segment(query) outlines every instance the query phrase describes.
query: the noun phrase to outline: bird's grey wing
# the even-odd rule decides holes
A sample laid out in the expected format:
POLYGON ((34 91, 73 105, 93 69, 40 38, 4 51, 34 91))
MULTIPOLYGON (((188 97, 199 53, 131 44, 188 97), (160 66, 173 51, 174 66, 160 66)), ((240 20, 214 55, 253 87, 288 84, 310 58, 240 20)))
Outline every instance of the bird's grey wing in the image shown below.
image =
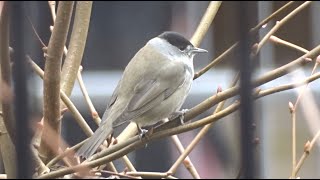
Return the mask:
POLYGON ((110 111, 110 109, 117 99, 118 97, 118 92, 121 82, 121 80, 120 80, 117 85, 112 95, 105 111, 102 117, 101 122, 101 123, 105 121, 107 119, 109 111, 110 111))
POLYGON ((178 67, 174 66, 170 66, 162 69, 157 77, 149 78, 151 77, 145 77, 138 83, 134 89, 134 94, 130 100, 126 108, 120 116, 113 123, 113 127, 120 125, 137 117, 156 106, 160 105, 161 102, 169 97, 184 83, 186 79, 185 75, 186 69, 184 66, 178 67))
POLYGON ((120 80, 112 95, 110 100, 104 113, 102 119, 98 128, 95 132, 90 138, 89 140, 85 142, 85 144, 81 146, 81 148, 77 151, 77 155, 80 156, 82 156, 86 158, 90 157, 99 147, 103 142, 109 135, 112 131, 112 122, 108 121, 106 121, 107 117, 109 113, 110 109, 116 101, 118 97, 118 91, 121 85, 121 81, 123 80, 120 80))

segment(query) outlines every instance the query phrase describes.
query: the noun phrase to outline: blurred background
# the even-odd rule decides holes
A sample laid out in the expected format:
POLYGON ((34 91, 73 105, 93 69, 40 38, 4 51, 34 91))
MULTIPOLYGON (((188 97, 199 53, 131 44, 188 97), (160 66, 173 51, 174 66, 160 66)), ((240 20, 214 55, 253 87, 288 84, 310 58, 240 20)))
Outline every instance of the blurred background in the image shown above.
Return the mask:
MULTIPOLYGON (((82 62, 84 83, 93 102, 100 116, 102 116, 109 99, 125 67, 137 51, 150 39, 168 30, 176 31, 190 39, 209 3, 202 1, 193 2, 189 1, 121 2, 93 2, 91 19, 86 46, 82 62)), ((295 102, 297 95, 297 90, 290 90, 262 98, 254 102, 254 108, 256 128, 255 133, 260 142, 255 148, 259 156, 260 178, 288 178, 291 173, 291 121, 288 105, 289 101, 295 102)), ((215 123, 211 130, 190 155, 191 160, 202 178, 236 178, 240 168, 239 119, 238 111, 215 123)), ((226 50, 238 40, 238 24, 239 18, 235 12, 237 7, 234 2, 223 2, 200 48, 208 49, 209 53, 196 56, 194 62, 196 71, 201 69, 226 50)), ((319 2, 313 2, 310 6, 299 13, 278 30, 275 35, 310 50, 320 42, 319 2)), ((183 107, 189 109, 216 93, 219 86, 226 90, 239 69, 236 65, 238 59, 231 55, 207 73, 194 81, 193 87, 183 107)), ((159 141, 151 143, 146 147, 129 154, 130 158, 138 171, 167 171, 179 156, 177 149, 168 137, 159 141)), ((300 52, 268 42, 261 50, 259 62, 255 62, 254 79, 264 73, 289 62, 302 55, 300 52)), ((47 2, 27 2, 27 13, 45 44, 49 43, 50 33, 49 26, 53 24, 47 2)), ((312 139, 313 135, 306 121, 306 113, 317 119, 318 104, 308 104, 314 109, 299 108, 297 120, 297 159, 302 155, 305 142, 312 139)), ((284 1, 253 2, 249 8, 252 19, 250 26, 253 27, 288 2, 284 1)), ((75 122, 68 111, 63 120, 63 137, 72 146, 87 137, 75 122)), ((315 147, 303 166, 299 174, 302 178, 319 178, 319 148, 315 147)), ((26 23, 27 37, 30 43, 27 49, 33 59, 43 68, 44 62, 40 43, 32 32, 30 24, 26 23)), ((92 128, 97 128, 92 119, 77 82, 71 97, 71 99, 92 128)), ((263 89, 293 82, 310 74, 313 64, 311 63, 298 73, 292 73, 262 86, 263 89)), ((34 75, 31 93, 36 98, 37 116, 41 117, 42 95, 42 80, 34 75)), ((179 135, 182 142, 186 147, 200 129, 179 135)), ((309 85, 310 92, 313 96, 311 99, 318 103, 319 93, 319 85, 317 81, 309 85)), ((259 38, 263 37, 274 25, 277 21, 273 20, 264 28, 260 30, 259 38)), ((192 178, 181 164, 176 176, 182 178, 192 178)), ((211 114, 215 108, 212 108, 205 113, 195 118, 196 120, 211 114)), ((121 161, 116 161, 116 167, 123 168, 121 161)), ((115 132, 117 136, 125 126, 121 126, 115 132)), ((297 2, 295 8, 303 2, 297 2)), ((229 100, 226 106, 234 102, 229 100)), ((290 12, 286 11, 281 17, 290 12)))

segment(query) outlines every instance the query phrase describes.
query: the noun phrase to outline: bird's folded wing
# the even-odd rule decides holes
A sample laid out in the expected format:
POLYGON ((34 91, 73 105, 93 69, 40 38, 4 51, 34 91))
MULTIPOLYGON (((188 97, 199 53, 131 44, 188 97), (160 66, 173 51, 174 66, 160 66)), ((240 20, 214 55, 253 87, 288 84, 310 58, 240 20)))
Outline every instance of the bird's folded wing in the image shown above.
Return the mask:
POLYGON ((121 79, 118 83, 118 84, 113 93, 110 99, 109 104, 108 104, 106 109, 101 119, 101 124, 107 119, 110 109, 115 102, 117 100, 119 87, 121 83, 121 79))
POLYGON ((184 74, 186 70, 184 66, 179 67, 175 66, 169 66, 159 71, 158 77, 144 77, 135 87, 133 92, 134 94, 130 100, 126 108, 123 112, 117 119, 117 120, 113 122, 113 127, 120 125, 137 117, 141 115, 147 111, 159 105, 164 100, 171 96, 185 81, 185 74, 184 74))

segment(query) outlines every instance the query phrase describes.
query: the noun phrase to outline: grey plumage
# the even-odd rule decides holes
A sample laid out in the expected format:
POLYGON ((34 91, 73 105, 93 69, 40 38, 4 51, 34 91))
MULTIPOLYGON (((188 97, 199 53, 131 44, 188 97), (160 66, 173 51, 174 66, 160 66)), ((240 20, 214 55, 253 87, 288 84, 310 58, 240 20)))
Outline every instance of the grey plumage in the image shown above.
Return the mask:
POLYGON ((78 150, 77 155, 88 158, 95 152, 102 143, 111 133, 113 128, 129 121, 133 121, 140 127, 154 124, 169 116, 172 113, 180 109, 190 89, 194 73, 192 60, 194 55, 198 52, 206 52, 203 50, 194 48, 191 43, 180 35, 175 33, 167 32, 158 37, 151 39, 144 47, 139 50, 129 63, 125 69, 121 79, 118 84, 113 94, 106 110, 103 116, 101 124, 92 137, 78 150))

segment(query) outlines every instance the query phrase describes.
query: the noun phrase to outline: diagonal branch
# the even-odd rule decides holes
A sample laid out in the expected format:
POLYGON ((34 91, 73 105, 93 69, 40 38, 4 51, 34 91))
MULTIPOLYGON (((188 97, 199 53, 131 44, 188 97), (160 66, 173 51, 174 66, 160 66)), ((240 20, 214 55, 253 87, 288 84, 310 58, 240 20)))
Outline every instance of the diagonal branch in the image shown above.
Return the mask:
POLYGON ((289 20, 292 18, 302 10, 308 6, 312 1, 307 1, 291 12, 275 25, 264 37, 259 43, 257 47, 256 51, 259 52, 263 45, 267 42, 271 35, 272 35, 284 24, 289 20))
POLYGON ((211 25, 214 18, 222 2, 220 1, 211 1, 198 26, 190 41, 196 47, 200 46, 200 44, 205 36, 208 30, 211 25))
MULTIPOLYGON (((144 144, 149 143, 157 139, 189 131, 214 122, 230 114, 238 109, 241 104, 237 101, 224 109, 214 114, 194 122, 177 127, 165 130, 159 131, 153 134, 146 140, 141 141, 138 136, 133 137, 125 141, 110 147, 104 151, 95 155, 94 156, 94 160, 86 163, 81 164, 77 166, 66 168, 61 169, 41 176, 38 178, 54 178, 58 177, 78 171, 85 167, 95 167, 114 160, 118 158, 135 150, 140 147, 144 147, 144 144)), ((320 72, 303 81, 296 83, 290 84, 285 88, 279 88, 282 90, 286 90, 301 86, 314 80, 320 78, 320 72)), ((255 94, 255 99, 256 99, 272 94, 272 91, 257 91, 259 92, 255 94)), ((309 153, 311 148, 307 148, 307 149, 304 155, 309 153)), ((314 138, 315 140, 320 134, 320 130, 314 138)), ((300 160, 298 164, 297 169, 302 166, 298 166, 303 160, 300 160)), ((281 92, 279 91, 273 91, 274 92, 281 92)), ((169 175, 171 174, 165 173, 169 175)))
MULTIPOLYGON (((194 79, 196 79, 202 75, 214 66, 223 60, 232 52, 238 47, 239 41, 235 43, 224 52, 216 58, 209 64, 202 69, 194 75, 194 79)), ((279 16, 280 12, 281 13, 294 3, 294 1, 290 1, 292 2, 289 2, 279 9, 273 13, 265 19, 258 24, 258 25, 251 29, 249 33, 252 35, 255 35, 262 26, 267 23, 271 20, 279 16)))

